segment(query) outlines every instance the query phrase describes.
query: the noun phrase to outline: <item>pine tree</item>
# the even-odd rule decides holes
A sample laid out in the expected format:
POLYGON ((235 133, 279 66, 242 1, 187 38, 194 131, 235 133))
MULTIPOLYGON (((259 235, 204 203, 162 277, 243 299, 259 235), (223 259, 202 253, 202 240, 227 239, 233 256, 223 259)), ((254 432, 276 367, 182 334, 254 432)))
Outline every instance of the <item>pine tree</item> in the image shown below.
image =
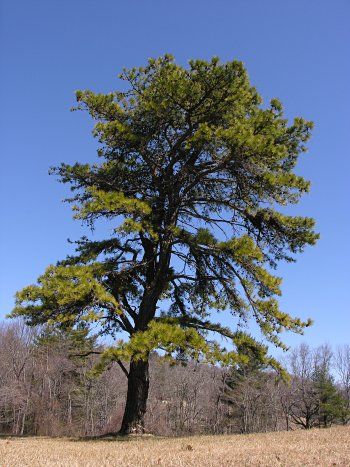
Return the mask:
POLYGON ((89 335, 90 330, 86 323, 82 321, 83 322, 78 323, 75 328, 63 327, 60 328, 53 325, 46 325, 41 331, 35 341, 36 346, 40 347, 43 346, 50 346, 54 347, 56 344, 65 348, 65 352, 67 356, 73 359, 77 357, 84 357, 94 353, 95 349, 97 351, 96 335, 89 335))
MULTIPOLYGON (((86 323, 81 322, 74 328, 65 327, 61 328, 51 325, 45 325, 41 332, 35 340, 35 355, 40 368, 40 361, 46 361, 49 368, 46 377, 50 382, 50 366, 52 371, 56 366, 59 376, 53 372, 55 382, 55 375, 60 384, 55 384, 57 391, 52 400, 46 400, 45 412, 52 411, 51 420, 56 419, 57 426, 65 422, 67 426, 61 428, 65 432, 71 434, 93 434, 91 429, 89 413, 92 409, 90 403, 95 387, 99 381, 93 374, 94 359, 95 354, 100 354, 103 349, 97 343, 95 335, 90 335, 86 323)), ((45 396, 42 401, 45 405, 45 396)))
POLYGON ((81 163, 71 165, 63 164, 51 171, 74 190, 70 200, 76 217, 91 227, 97 227, 100 219, 108 220, 113 229, 112 237, 97 241, 83 237, 77 241, 76 254, 48 268, 36 283, 17 293, 13 316, 25 316, 29 325, 51 322, 57 326, 73 327, 82 322, 98 322, 103 332, 114 335, 121 330, 129 335, 129 341, 119 341, 102 355, 100 369, 110 361, 129 361, 127 398, 121 433, 142 432, 149 386, 148 356, 155 349, 162 349, 169 358, 178 352, 213 363, 232 364, 247 360, 249 352, 241 353, 236 349, 251 348, 262 363, 280 367, 267 353, 267 349, 242 329, 229 329, 217 323, 216 312, 230 313, 244 323, 253 316, 267 340, 284 349, 278 334, 285 329, 300 333, 310 324, 281 311, 275 296, 280 296, 281 279, 270 273, 280 260, 294 261, 294 254, 317 242, 313 219, 282 214, 276 207, 296 203, 309 189, 309 182, 293 172, 299 155, 304 150, 313 124, 298 117, 290 125, 284 117, 281 103, 276 98, 265 108, 257 91, 250 83, 243 63, 235 61, 222 63, 215 57, 211 61, 193 60, 186 69, 176 64, 170 55, 149 61, 146 67, 124 70, 120 76, 128 86, 128 90, 99 94, 87 90, 77 92, 78 109, 86 109, 96 122, 94 133, 100 144, 98 152, 100 161, 93 165, 81 163), (214 340, 215 334, 230 340, 232 350, 227 350, 214 340))
POLYGON ((318 413, 318 422, 319 426, 328 427, 334 422, 342 419, 346 413, 346 402, 338 390, 334 382, 334 378, 331 374, 327 362, 320 362, 322 363, 316 366, 313 378, 315 389, 315 398, 317 399, 319 408, 318 413))

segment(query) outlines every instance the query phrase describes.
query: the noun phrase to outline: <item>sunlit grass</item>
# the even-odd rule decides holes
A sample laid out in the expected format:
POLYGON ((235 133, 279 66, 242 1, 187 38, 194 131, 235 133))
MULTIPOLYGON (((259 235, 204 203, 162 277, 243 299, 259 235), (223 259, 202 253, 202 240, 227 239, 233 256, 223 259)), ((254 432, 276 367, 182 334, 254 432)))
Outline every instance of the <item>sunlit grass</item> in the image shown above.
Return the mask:
POLYGON ((177 438, 166 438, 146 437, 127 439, 84 440, 34 437, 26 438, 0 438, 0 467, 41 466, 152 466, 156 465, 169 466, 261 466, 350 466, 350 427, 334 427, 329 429, 317 429, 309 431, 280 432, 246 435, 218 436, 201 436, 177 438))

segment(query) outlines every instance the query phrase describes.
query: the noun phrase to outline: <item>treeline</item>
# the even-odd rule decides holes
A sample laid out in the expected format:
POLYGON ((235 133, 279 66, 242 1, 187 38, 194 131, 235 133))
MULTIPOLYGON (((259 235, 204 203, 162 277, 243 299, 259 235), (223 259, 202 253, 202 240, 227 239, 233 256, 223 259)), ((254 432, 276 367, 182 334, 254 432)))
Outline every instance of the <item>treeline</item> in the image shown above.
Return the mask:
MULTIPOLYGON (((193 362, 180 362, 175 365, 165 362, 155 353, 151 360, 151 383, 146 422, 146 430, 156 434, 169 435, 204 433, 243 433, 301 428, 324 427, 337 423, 346 424, 350 422, 350 345, 341 346, 334 351, 326 345, 313 349, 306 345, 302 345, 292 351, 284 363, 290 374, 290 382, 281 381, 276 374, 252 361, 249 365, 226 369, 193 362)), ((125 401, 126 383, 125 366, 114 362, 101 376, 94 371, 101 348, 84 328, 69 332, 52 331, 48 328, 40 331, 27 327, 23 323, 10 321, 0 325, 0 433, 19 435, 80 436, 93 436, 117 431, 120 425, 125 401)))

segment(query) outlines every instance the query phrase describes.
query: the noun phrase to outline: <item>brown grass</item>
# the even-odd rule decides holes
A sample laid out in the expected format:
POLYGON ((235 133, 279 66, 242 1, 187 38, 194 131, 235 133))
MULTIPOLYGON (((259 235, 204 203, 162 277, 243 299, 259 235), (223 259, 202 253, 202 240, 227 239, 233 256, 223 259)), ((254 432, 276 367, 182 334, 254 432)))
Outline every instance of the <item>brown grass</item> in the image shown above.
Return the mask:
POLYGON ((130 439, 104 440, 84 440, 41 438, 0 438, 0 467, 45 466, 135 466, 139 467, 152 466, 213 466, 218 467, 227 466, 350 466, 350 427, 333 427, 335 428, 306 431, 279 432, 249 435, 215 436, 201 436, 182 438, 162 438, 146 437, 130 439))

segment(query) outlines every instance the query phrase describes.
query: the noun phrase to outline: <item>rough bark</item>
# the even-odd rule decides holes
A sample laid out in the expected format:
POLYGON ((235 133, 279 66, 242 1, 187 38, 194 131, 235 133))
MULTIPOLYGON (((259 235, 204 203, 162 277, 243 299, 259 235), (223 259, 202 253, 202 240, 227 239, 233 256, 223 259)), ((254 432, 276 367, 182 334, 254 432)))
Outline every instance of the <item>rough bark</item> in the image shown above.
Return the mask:
POLYGON ((144 417, 146 410, 147 401, 149 389, 149 362, 148 361, 136 361, 138 362, 131 361, 128 379, 127 399, 121 428, 119 434, 123 435, 134 434, 141 434, 145 432, 144 421, 144 417))

